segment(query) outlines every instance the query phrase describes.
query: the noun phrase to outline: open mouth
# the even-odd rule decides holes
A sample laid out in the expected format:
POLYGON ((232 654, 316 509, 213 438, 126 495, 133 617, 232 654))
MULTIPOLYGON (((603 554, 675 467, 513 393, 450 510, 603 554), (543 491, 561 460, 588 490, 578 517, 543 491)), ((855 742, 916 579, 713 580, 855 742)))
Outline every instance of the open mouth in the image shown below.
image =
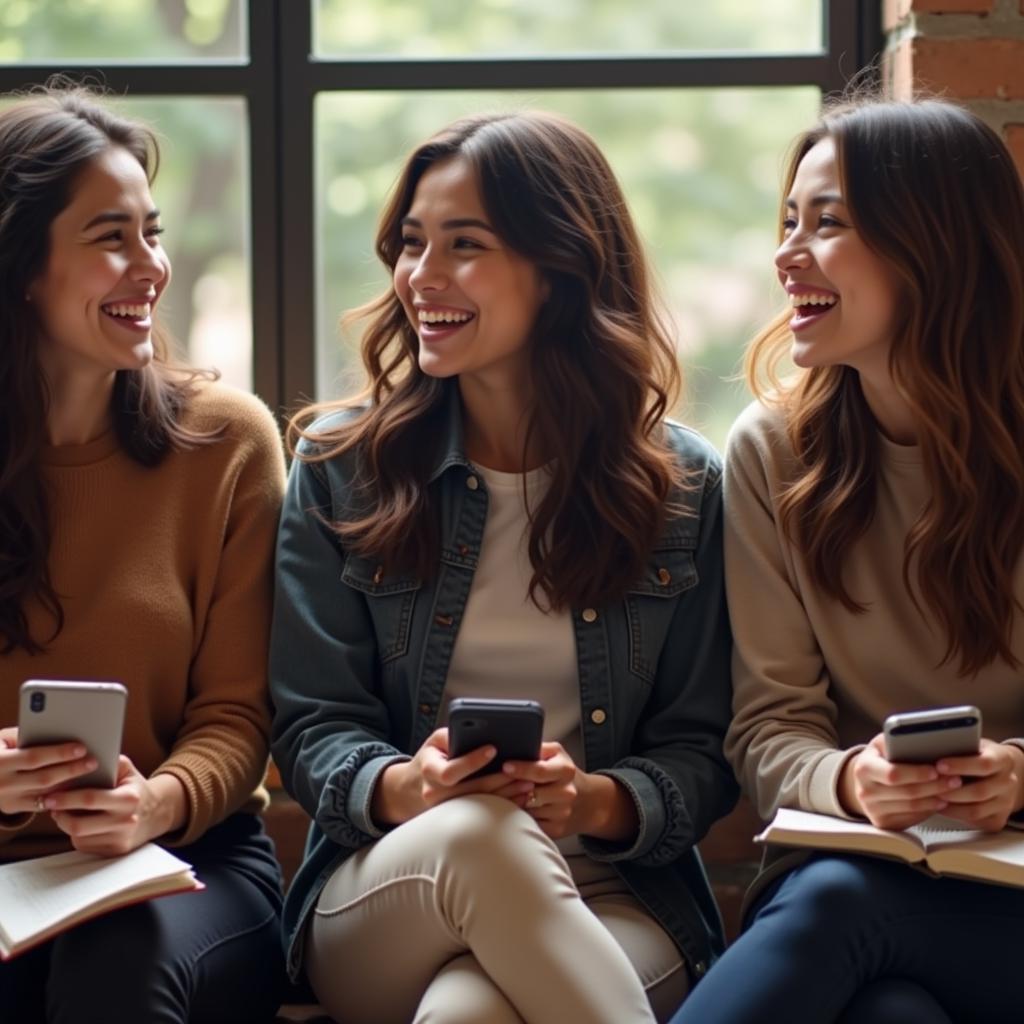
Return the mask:
POLYGON ((450 310, 425 310, 421 309, 416 312, 420 336, 426 340, 434 340, 451 335, 475 319, 475 314, 466 311, 450 310))
POLYGON ((152 306, 150 302, 130 303, 117 302, 105 304, 100 307, 104 314, 122 325, 143 328, 150 328, 151 322, 152 306))
POLYGON ((790 329, 795 330, 800 330, 822 319, 835 308, 838 303, 838 295, 824 293, 806 293, 790 295, 791 304, 794 310, 794 315, 790 322, 790 329))

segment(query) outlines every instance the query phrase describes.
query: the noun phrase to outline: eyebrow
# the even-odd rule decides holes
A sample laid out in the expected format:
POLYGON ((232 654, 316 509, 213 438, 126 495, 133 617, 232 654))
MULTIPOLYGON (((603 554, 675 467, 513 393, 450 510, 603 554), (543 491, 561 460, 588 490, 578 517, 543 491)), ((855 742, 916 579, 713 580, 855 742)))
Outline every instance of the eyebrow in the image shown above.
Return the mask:
MULTIPOLYGON (((117 211, 105 211, 100 213, 89 221, 81 230, 86 231, 101 224, 110 223, 125 223, 130 222, 133 218, 129 214, 117 211)), ((154 208, 143 219, 148 222, 160 217, 160 210, 154 208)))
MULTIPOLYGON (((824 193, 813 197, 810 201, 810 206, 814 207, 818 207, 832 203, 840 203, 845 205, 845 201, 842 196, 836 193, 824 193)), ((791 197, 787 197, 785 204, 788 209, 795 209, 797 205, 796 201, 791 197)))
MULTIPOLYGON (((482 229, 492 234, 498 233, 486 222, 477 218, 456 218, 443 221, 440 226, 444 230, 455 230, 470 227, 482 229)), ((422 228, 422 222, 416 218, 407 215, 401 220, 401 225, 422 228)))

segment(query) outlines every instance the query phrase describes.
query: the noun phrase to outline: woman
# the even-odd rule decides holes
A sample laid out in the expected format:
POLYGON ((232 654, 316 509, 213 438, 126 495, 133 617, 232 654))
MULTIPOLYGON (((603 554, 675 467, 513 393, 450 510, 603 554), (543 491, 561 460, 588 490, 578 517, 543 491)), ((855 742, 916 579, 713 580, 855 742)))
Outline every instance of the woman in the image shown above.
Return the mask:
POLYGON ((271 675, 276 710, 273 751, 286 785, 314 819, 307 856, 285 903, 291 971, 305 970, 322 1004, 344 1021, 642 1021, 667 1018, 721 946, 720 924, 694 844, 733 803, 735 785, 719 747, 728 717, 728 649, 720 547, 718 461, 699 435, 662 420, 678 382, 673 348, 653 309, 642 252, 617 182, 591 138, 554 115, 524 113, 460 120, 413 151, 383 216, 376 245, 393 285, 365 311, 370 319, 362 350, 370 385, 361 398, 307 410, 301 428, 279 538, 271 675), (491 746, 448 758, 446 708, 454 697, 534 698, 547 709, 541 757, 472 778, 496 753, 491 746))
POLYGON ((272 417, 259 401, 213 382, 212 376, 173 366, 154 327, 154 313, 171 277, 159 215, 148 189, 158 156, 151 132, 102 108, 84 90, 52 88, 19 100, 0 114, 0 565, 0 859, 10 861, 71 849, 112 857, 155 839, 192 863, 207 890, 129 907, 80 926, 0 968, 0 1016, 24 1024, 35 1022, 252 1022, 272 1017, 278 1001, 280 874, 260 823, 269 726, 265 663, 271 600, 273 539, 284 479, 282 452, 272 417), (37 678, 118 680, 129 692, 117 782, 111 790, 62 788, 96 765, 77 743, 18 749, 16 726, 19 684, 37 678))
MULTIPOLYGON (((1024 538, 1024 197, 1018 172, 999 137, 974 115, 947 102, 910 103, 867 101, 835 108, 798 141, 790 168, 776 267, 794 309, 754 342, 747 369, 759 399, 741 418, 730 437, 726 476, 726 560, 729 603, 735 635, 734 713, 726 748, 744 786, 765 819, 784 806, 903 829, 937 812, 990 832, 1010 824, 1024 805, 1024 626, 1021 548, 1024 538), (978 754, 919 765, 887 762, 879 725, 890 712, 966 703, 980 707, 986 732, 978 754), (799 372, 773 391, 757 384, 759 371, 788 349, 799 372)), ((841 854, 804 856, 773 848, 743 934, 676 1021, 948 1021, 1017 1019, 1020 1012, 1016 958, 1024 891, 953 879, 934 880, 901 864, 841 854)))

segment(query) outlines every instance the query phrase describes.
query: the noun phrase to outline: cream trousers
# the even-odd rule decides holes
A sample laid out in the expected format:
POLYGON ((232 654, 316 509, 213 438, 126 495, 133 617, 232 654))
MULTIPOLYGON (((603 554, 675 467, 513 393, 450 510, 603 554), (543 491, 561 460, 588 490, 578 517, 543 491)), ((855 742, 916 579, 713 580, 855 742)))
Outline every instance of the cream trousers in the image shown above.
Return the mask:
POLYGON ((307 934, 306 969, 316 995, 329 1013, 345 1024, 625 1024, 667 1020, 689 990, 687 971, 671 938, 610 871, 582 856, 575 882, 567 860, 531 817, 503 798, 479 795, 450 800, 412 819, 347 859, 329 880, 320 897, 307 934), (587 873, 605 880, 583 881, 587 873))

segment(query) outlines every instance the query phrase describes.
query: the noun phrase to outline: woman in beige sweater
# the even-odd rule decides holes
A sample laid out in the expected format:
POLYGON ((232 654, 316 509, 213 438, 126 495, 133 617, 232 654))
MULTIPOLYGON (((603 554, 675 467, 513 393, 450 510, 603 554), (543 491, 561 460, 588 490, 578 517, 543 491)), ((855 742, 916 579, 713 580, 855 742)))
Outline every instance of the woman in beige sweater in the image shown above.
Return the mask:
MULTIPOLYGON (((776 270, 793 308, 755 341, 747 366, 759 400, 744 413, 730 437, 725 478, 727 587, 734 632, 734 715, 726 751, 762 817, 785 806, 903 829, 938 811, 990 832, 1006 827, 1024 806, 1024 571, 1024 458, 1024 195, 1012 159, 997 135, 969 112, 944 102, 863 102, 833 109, 797 143, 788 178, 776 270), (986 727, 979 754, 922 765, 889 763, 879 731, 884 717, 895 711, 963 703, 978 705, 986 727), (783 383, 770 371, 787 351, 799 370, 783 383)), ((774 848, 750 901, 746 931, 688 1000, 675 1022, 1016 1020, 1020 1004, 1016 957, 1024 891, 953 879, 933 879, 900 863, 832 854, 809 857, 774 848)))

